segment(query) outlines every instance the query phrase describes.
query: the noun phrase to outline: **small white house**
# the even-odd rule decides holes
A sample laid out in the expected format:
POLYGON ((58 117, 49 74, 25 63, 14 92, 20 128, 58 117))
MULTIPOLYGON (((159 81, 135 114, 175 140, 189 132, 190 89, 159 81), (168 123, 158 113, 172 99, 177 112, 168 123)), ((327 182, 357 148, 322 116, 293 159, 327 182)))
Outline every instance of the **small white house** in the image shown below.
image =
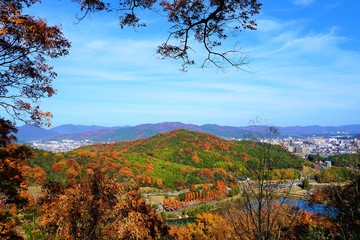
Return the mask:
POLYGON ((331 161, 325 161, 324 163, 325 167, 329 168, 333 166, 332 165, 331 161))

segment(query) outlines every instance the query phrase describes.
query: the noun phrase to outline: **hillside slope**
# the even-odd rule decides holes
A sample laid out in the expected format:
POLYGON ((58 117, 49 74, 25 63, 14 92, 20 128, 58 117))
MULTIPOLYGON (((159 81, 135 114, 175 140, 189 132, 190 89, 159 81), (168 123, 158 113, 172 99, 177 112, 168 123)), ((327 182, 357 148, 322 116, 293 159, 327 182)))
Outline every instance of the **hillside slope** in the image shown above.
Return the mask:
MULTIPOLYGON (((162 133, 146 139, 108 144, 100 144, 83 147, 67 153, 49 154, 50 158, 46 161, 49 166, 42 166, 52 179, 74 178, 86 169, 92 169, 100 167, 108 174, 112 175, 123 181, 134 179, 143 186, 165 187, 173 189, 177 188, 188 187, 193 184, 209 183, 220 180, 230 183, 236 181, 237 176, 245 176, 252 177, 249 170, 257 167, 257 163, 260 158, 266 158, 273 159, 271 169, 301 169, 305 161, 288 152, 280 147, 247 141, 227 141, 214 135, 184 130, 176 130, 162 133)), ((44 165, 41 161, 34 159, 33 164, 44 165)), ((291 175, 296 170, 289 170, 291 175)))

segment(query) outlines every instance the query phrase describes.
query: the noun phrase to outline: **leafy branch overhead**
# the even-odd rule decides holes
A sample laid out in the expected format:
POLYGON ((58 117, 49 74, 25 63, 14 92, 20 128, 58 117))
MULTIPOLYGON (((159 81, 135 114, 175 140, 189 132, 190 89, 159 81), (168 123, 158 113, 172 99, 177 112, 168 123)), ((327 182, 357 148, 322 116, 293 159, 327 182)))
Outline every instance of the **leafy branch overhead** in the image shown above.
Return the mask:
POLYGON ((70 47, 70 42, 64 38, 60 26, 49 26, 45 19, 37 18, 28 15, 22 14, 23 7, 38 1, 34 0, 23 1, 20 0, 16 1, 0 1, 0 78, 1 82, 0 89, 0 106, 12 117, 29 123, 40 124, 44 119, 52 117, 50 113, 42 111, 38 105, 39 99, 52 96, 55 92, 52 86, 52 81, 56 76, 52 66, 47 64, 47 58, 51 58, 55 59, 68 54, 68 50, 70 47))
POLYGON ((204 0, 177 0, 171 1, 163 0, 159 2, 152 0, 125 0, 119 1, 118 6, 108 2, 99 0, 73 0, 81 4, 81 10, 86 13, 78 19, 83 19, 88 13, 100 11, 115 11, 119 13, 119 23, 121 27, 130 26, 134 27, 145 26, 139 19, 137 10, 149 9, 156 11, 159 6, 167 15, 167 21, 173 24, 169 31, 169 36, 157 49, 157 54, 164 59, 174 59, 182 61, 182 70, 186 70, 189 65, 195 64, 195 60, 191 56, 190 51, 193 51, 191 40, 192 38, 201 43, 207 54, 202 64, 203 67, 210 63, 219 68, 223 68, 229 66, 239 68, 246 63, 245 59, 246 55, 234 46, 231 50, 222 50, 223 42, 232 36, 236 42, 237 34, 246 29, 255 30, 257 26, 253 16, 260 13, 261 4, 256 0, 212 0, 208 1, 204 0))
MULTIPOLYGON (((203 67, 210 63, 221 69, 229 65, 239 69, 245 62, 246 55, 234 47, 230 50, 224 50, 223 42, 231 42, 228 37, 233 37, 237 43, 236 34, 245 29, 256 30, 256 22, 252 17, 259 13, 261 5, 257 0, 194 0, 190 1, 182 0, 169 1, 165 0, 160 1, 150 0, 126 0, 116 1, 88 0, 71 0, 80 5, 80 9, 84 14, 79 18, 79 22, 90 13, 102 11, 110 12, 115 11, 118 15, 121 28, 128 26, 135 27, 145 26, 139 19, 139 12, 144 10, 159 11, 159 8, 166 13, 168 22, 172 24, 168 37, 156 50, 162 59, 173 59, 182 61, 182 70, 186 70, 189 65, 196 64, 193 57, 194 45, 193 40, 198 41, 207 54, 202 64, 203 67)), ((0 2, 0 106, 14 121, 19 120, 23 122, 37 125, 50 124, 47 120, 52 117, 51 113, 41 110, 39 104, 41 99, 49 97, 57 93, 51 84, 57 75, 52 66, 48 64, 48 59, 55 59, 67 55, 71 44, 63 35, 60 26, 49 26, 46 19, 34 17, 24 13, 24 9, 30 7, 41 0, 6 0, 0 2)))

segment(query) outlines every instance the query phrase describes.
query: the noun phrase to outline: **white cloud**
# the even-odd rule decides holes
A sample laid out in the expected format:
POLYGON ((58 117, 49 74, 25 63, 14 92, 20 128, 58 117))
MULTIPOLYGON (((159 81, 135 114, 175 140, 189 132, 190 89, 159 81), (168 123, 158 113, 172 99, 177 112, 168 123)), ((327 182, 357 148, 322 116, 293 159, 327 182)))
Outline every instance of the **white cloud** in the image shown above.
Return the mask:
POLYGON ((261 19, 257 20, 258 27, 257 28, 257 32, 272 32, 283 31, 286 29, 292 28, 295 26, 299 26, 300 21, 295 21, 281 22, 276 20, 270 19, 261 19))
POLYGON ((278 22, 271 20, 263 19, 261 19, 257 21, 258 26, 256 30, 266 32, 278 30, 281 26, 278 22))
POLYGON ((306 6, 311 4, 316 0, 294 0, 294 2, 293 0, 294 4, 298 5, 302 5, 306 6))
MULTIPOLYGON (((314 32, 309 30, 308 19, 280 21, 273 18, 258 20, 259 30, 248 34, 244 32, 242 41, 253 59, 249 67, 250 72, 229 70, 226 74, 218 73, 213 69, 202 70, 195 67, 185 74, 178 71, 180 62, 158 60, 154 55, 156 46, 164 39, 157 39, 153 36, 141 39, 137 38, 132 39, 130 35, 99 35, 89 37, 85 34, 74 34, 72 54, 55 69, 59 72, 59 81, 55 82, 60 93, 52 99, 54 107, 50 107, 56 116, 76 114, 97 124, 101 115, 105 122, 114 121, 105 125, 129 124, 172 120, 194 123, 218 123, 226 120, 226 124, 244 119, 248 120, 258 115, 263 115, 267 118, 285 122, 303 118, 311 113, 321 116, 322 110, 351 109, 360 110, 357 105, 360 73, 360 57, 358 53, 340 48, 348 39, 340 35, 336 28, 314 32)), ((313 3, 313 1, 296 1, 293 3, 305 5, 313 3)), ((202 53, 197 48, 196 54, 202 53)))
POLYGON ((310 33, 303 36, 296 36, 292 35, 288 36, 290 37, 284 45, 285 48, 292 47, 301 48, 301 50, 308 52, 315 53, 321 51, 325 51, 327 52, 335 50, 339 44, 347 40, 346 39, 345 37, 341 37, 336 34, 336 29, 334 28, 329 31, 330 32, 324 33, 320 33, 314 34, 310 33))

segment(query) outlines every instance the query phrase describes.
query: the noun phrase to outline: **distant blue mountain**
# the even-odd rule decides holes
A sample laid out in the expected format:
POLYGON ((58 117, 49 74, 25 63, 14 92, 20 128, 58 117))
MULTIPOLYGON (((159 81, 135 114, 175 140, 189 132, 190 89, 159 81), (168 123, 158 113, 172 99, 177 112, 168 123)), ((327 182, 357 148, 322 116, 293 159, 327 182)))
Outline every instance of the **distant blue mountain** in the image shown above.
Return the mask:
POLYGON ((65 124, 67 125, 62 125, 57 127, 51 128, 51 131, 55 132, 59 134, 70 134, 87 132, 96 131, 104 129, 106 129, 106 127, 91 125, 93 126, 79 125, 65 124))
POLYGON ((178 129, 185 129, 200 132, 205 132, 200 126, 189 124, 185 124, 177 122, 163 122, 165 123, 153 124, 144 124, 136 126, 118 127, 102 129, 97 131, 85 132, 78 134, 71 134, 61 135, 57 136, 57 139, 62 139, 85 140, 90 140, 98 142, 113 142, 131 140, 146 138, 155 135, 159 133, 173 130, 178 129))
POLYGON ((25 126, 18 127, 18 132, 16 135, 16 136, 20 142, 27 141, 42 139, 48 139, 56 136, 59 134, 56 132, 51 130, 47 130, 42 128, 30 125, 23 125, 25 126))
POLYGON ((18 132, 16 136, 20 142, 36 140, 52 140, 64 135, 73 135, 86 133, 90 133, 100 131, 106 129, 113 129, 113 128, 91 125, 93 126, 65 124, 67 125, 63 125, 49 129, 45 129, 43 128, 30 125, 24 125, 18 128, 18 132))
POLYGON ((343 134, 347 133, 348 134, 359 134, 360 132, 360 125, 355 125, 333 126, 319 126, 315 125, 313 126, 307 126, 303 127, 299 126, 287 127, 280 127, 278 128, 280 132, 281 135, 290 135, 288 136, 298 135, 302 136, 307 135, 329 135, 342 133, 343 134))
MULTIPOLYGON (((19 127, 19 131, 17 135, 19 141, 44 140, 58 140, 62 139, 85 140, 92 140, 98 142, 110 142, 131 140, 150 137, 159 133, 179 129, 183 129, 213 134, 221 137, 230 138, 243 138, 251 135, 255 132, 265 132, 270 126, 248 126, 240 127, 222 126, 214 124, 208 124, 200 126, 191 124, 185 124, 178 122, 163 122, 165 123, 151 124, 144 124, 136 126, 114 127, 91 126, 67 124, 52 128, 48 130, 37 127, 26 125, 19 127)), ((360 124, 358 125, 348 125, 335 127, 333 126, 305 126, 277 127, 280 136, 300 136, 323 135, 349 134, 354 135, 360 134, 360 124)))

